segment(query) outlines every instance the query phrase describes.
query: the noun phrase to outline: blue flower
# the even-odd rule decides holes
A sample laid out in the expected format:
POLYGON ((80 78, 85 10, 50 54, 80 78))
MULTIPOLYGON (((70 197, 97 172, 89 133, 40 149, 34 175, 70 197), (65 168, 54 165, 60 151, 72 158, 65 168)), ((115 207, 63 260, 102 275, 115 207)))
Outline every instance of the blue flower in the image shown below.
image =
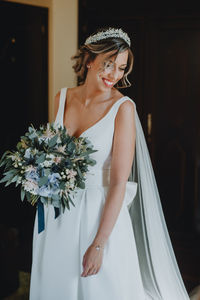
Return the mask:
POLYGON ((50 187, 47 183, 46 185, 43 185, 43 186, 39 188, 38 194, 41 196, 46 197, 51 197, 52 196, 52 192, 50 187))
POLYGON ((37 172, 32 170, 32 171, 26 173, 25 177, 27 178, 25 179, 30 179, 34 181, 38 182, 39 178, 39 176, 37 172))
POLYGON ((58 193, 59 189, 59 179, 61 179, 61 175, 60 177, 59 173, 52 173, 54 174, 50 174, 48 177, 48 184, 51 186, 53 194, 54 193, 58 193))
POLYGON ((31 157, 31 149, 29 148, 27 148, 24 155, 25 158, 30 159, 31 157))

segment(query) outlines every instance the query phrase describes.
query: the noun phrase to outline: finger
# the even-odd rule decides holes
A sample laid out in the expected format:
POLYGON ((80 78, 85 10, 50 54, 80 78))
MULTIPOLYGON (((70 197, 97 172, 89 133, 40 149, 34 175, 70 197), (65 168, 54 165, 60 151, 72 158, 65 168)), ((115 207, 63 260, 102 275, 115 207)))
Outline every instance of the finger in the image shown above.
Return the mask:
POLYGON ((85 276, 93 275, 94 273, 94 267, 92 267, 88 268, 88 270, 86 271, 86 275, 85 276))
POLYGON ((88 272, 90 269, 89 267, 85 267, 81 275, 82 276, 87 276, 88 272))
POLYGON ((85 267, 85 257, 83 257, 82 265, 84 269, 85 267))
POLYGON ((93 275, 97 273, 97 269, 95 268, 91 268, 88 273, 88 275, 93 275))

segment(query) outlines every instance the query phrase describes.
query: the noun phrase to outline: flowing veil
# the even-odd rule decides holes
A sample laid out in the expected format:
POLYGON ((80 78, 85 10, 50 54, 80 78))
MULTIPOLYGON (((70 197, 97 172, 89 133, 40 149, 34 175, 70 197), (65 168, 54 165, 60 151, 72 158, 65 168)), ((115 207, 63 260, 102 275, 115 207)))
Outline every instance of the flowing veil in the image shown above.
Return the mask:
POLYGON ((135 111, 136 139, 135 155, 130 176, 129 177, 129 181, 137 182, 137 192, 133 200, 128 207, 132 222, 136 243, 142 278, 145 290, 149 297, 155 300, 186 300, 190 299, 183 282, 176 260, 163 213, 159 194, 149 153, 140 121, 135 106, 135 111))

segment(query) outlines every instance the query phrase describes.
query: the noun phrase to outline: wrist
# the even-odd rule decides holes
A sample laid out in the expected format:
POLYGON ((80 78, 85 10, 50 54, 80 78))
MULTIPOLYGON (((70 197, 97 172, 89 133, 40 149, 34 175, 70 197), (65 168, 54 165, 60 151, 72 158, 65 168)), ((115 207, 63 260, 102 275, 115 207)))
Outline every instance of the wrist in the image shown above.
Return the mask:
POLYGON ((104 249, 104 245, 103 245, 99 243, 92 243, 91 246, 93 247, 98 251, 103 250, 104 249))

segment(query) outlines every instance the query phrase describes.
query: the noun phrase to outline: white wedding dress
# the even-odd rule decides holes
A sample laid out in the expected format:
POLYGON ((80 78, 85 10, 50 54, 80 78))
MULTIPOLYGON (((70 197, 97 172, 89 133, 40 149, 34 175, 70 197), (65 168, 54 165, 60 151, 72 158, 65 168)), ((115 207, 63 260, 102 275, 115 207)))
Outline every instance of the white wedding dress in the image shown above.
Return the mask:
MULTIPOLYGON (((164 217, 156 182, 147 146, 136 108, 135 102, 125 96, 114 103, 106 115, 95 124, 82 133, 80 137, 87 137, 98 151, 90 155, 97 161, 96 166, 90 166, 86 179, 86 189, 79 189, 74 199, 75 206, 61 214, 55 219, 53 206, 44 207, 45 230, 38 234, 38 217, 36 213, 33 241, 33 256, 30 291, 30 300, 190 300, 197 300, 196 296, 189 298, 180 273, 173 250, 164 217), (81 277, 83 256, 93 240, 97 232, 104 203, 108 192, 113 139, 115 118, 121 104, 126 101, 130 101, 134 105, 136 132, 136 150, 131 173, 127 182, 123 203, 119 215, 112 231, 105 245, 102 265, 98 273, 85 277, 81 277)), ((62 126, 66 97, 67 87, 61 90, 59 107, 55 123, 62 126)))
MULTIPOLYGON (((114 104, 106 115, 94 125, 82 133, 80 137, 88 137, 97 151, 90 156, 96 160, 96 165, 91 167, 86 180, 86 188, 83 190, 79 190, 74 200, 75 206, 61 214, 55 220, 53 206, 45 207, 45 230, 38 234, 38 222, 36 213, 33 242, 33 257, 31 277, 30 296, 30 300, 136 300, 153 299, 146 296, 143 287, 132 225, 127 205, 132 201, 136 192, 137 184, 133 182, 127 182, 126 191, 122 207, 114 227, 105 245, 102 265, 98 273, 85 277, 80 277, 83 270, 82 263, 83 255, 92 242, 97 232, 100 220, 102 209, 105 201, 109 183, 109 174, 111 159, 112 143, 115 117, 120 105, 125 101, 132 101, 127 97, 123 97, 114 104)), ((67 87, 61 90, 60 102, 56 120, 55 122, 63 125, 63 117, 67 87)))

